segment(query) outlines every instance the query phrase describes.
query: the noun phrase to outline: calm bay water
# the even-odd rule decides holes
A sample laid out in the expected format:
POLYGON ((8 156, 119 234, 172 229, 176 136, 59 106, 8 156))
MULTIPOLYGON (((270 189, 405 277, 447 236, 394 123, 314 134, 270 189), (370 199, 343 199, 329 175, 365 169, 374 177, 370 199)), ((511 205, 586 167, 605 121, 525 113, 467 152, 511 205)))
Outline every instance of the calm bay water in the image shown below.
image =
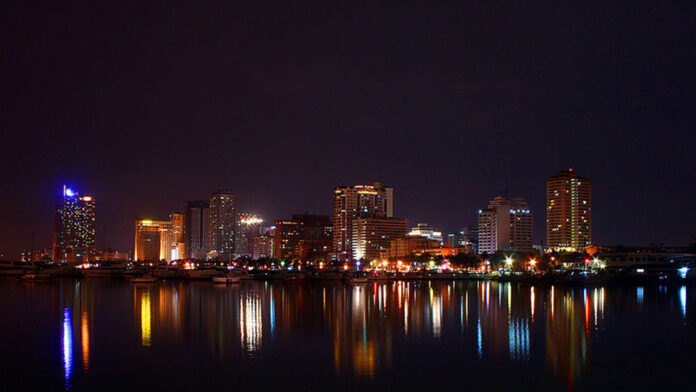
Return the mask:
POLYGON ((492 282, 392 282, 351 285, 340 283, 289 284, 251 281, 234 286, 221 286, 206 282, 163 282, 146 286, 115 280, 63 280, 47 283, 29 283, 0 278, 0 348, 0 384, 4 390, 207 390, 336 390, 369 389, 394 390, 564 390, 647 390, 677 388, 692 382, 696 354, 696 287, 675 285, 584 287, 537 286, 492 282))

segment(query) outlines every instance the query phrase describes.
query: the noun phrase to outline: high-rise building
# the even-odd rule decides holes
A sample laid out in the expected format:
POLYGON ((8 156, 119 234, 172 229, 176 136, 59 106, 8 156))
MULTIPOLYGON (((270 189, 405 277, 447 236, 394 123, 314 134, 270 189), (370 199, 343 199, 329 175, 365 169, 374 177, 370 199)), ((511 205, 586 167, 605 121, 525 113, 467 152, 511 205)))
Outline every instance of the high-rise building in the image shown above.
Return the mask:
POLYGON ((394 216, 393 205, 393 187, 384 187, 378 182, 368 185, 342 186, 335 188, 333 199, 333 258, 340 260, 349 259, 353 253, 352 248, 353 220, 357 218, 378 217, 385 217, 390 218, 394 216))
POLYGON ((185 258, 186 253, 185 252, 184 229, 184 214, 179 212, 173 212, 169 215, 169 219, 172 227, 171 260, 177 260, 185 258))
POLYGON ((217 256, 225 260, 230 260, 234 258, 235 248, 235 240, 237 227, 238 215, 236 208, 236 198, 233 192, 226 190, 220 190, 210 195, 209 209, 208 238, 208 252, 217 256))
POLYGON ((262 227, 263 219, 252 213, 240 213, 237 222, 235 246, 236 248, 235 253, 239 256, 244 256, 249 257, 253 255, 254 247, 254 239, 258 236, 262 234, 262 227))
POLYGON ((570 168, 566 171, 561 171, 546 180, 547 247, 552 250, 583 251, 586 247, 591 245, 592 237, 592 184, 590 179, 580 177, 570 168))
POLYGON ((181 258, 205 259, 207 253, 208 235, 208 223, 209 205, 208 201, 190 201, 186 203, 184 215, 184 230, 185 256, 181 258))
POLYGON ((317 257, 327 257, 331 249, 332 225, 329 216, 304 214, 294 214, 290 220, 276 220, 275 225, 273 241, 273 257, 281 259, 289 259, 296 258, 305 260, 317 257))
POLYGON ((390 249, 392 240, 404 237, 408 231, 408 223, 407 219, 382 217, 370 217, 368 218, 358 218, 354 219, 351 226, 353 231, 351 236, 352 244, 352 259, 371 261, 380 257, 380 252, 384 252, 390 249))
POLYGON ((533 216, 527 203, 521 198, 508 199, 499 195, 489 202, 487 210, 479 210, 478 225, 478 253, 492 254, 498 251, 512 251, 527 252, 533 250, 532 245, 533 216))
POLYGON ((134 261, 171 261, 173 237, 172 223, 170 220, 164 221, 142 220, 135 221, 135 236, 134 261))
POLYGON ((88 248, 93 247, 95 243, 95 199, 90 196, 80 196, 70 188, 63 186, 62 202, 56 209, 54 224, 53 247, 53 258, 54 262, 70 262, 83 261, 88 252, 88 248))

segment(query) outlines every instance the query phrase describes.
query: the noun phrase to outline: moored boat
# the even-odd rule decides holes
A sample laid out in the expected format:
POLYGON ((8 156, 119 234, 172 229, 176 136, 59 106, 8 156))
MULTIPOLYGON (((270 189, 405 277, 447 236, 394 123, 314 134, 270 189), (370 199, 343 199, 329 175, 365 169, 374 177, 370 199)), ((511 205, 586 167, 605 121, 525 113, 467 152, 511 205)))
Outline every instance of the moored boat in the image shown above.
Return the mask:
POLYGON ((199 269, 187 270, 187 277, 190 279, 203 279, 207 280, 222 274, 222 271, 216 268, 197 268, 199 269))
POLYGON ((347 283, 356 284, 361 284, 368 283, 368 278, 367 274, 361 273, 347 273, 344 278, 344 279, 347 283))

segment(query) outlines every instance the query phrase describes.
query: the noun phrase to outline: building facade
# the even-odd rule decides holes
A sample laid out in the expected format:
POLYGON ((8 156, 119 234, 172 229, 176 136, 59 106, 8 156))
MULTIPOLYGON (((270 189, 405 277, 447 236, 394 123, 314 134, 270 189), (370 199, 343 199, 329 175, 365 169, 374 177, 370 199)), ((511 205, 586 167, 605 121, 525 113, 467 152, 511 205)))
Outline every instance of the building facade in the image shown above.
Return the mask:
POLYGON ((262 228, 263 220, 258 215, 251 213, 240 213, 237 222, 237 229, 235 246, 236 248, 235 252, 237 256, 246 257, 251 257, 254 252, 254 241, 256 237, 262 234, 262 228))
POLYGON ((577 175, 574 170, 570 169, 566 171, 561 171, 546 180, 546 221, 547 249, 558 251, 582 251, 592 244, 592 185, 591 180, 577 175))
POLYGON ((436 231, 426 223, 418 223, 417 226, 412 228, 408 235, 411 236, 424 237, 430 239, 437 240, 442 246, 443 238, 442 232, 436 231))
POLYGON ((230 260, 234 258, 235 250, 235 243, 238 217, 238 213, 236 207, 236 198, 233 192, 226 190, 220 190, 210 195, 208 222, 208 253, 213 254, 225 260, 230 260))
POLYGON ((172 221, 139 220, 135 222, 135 232, 134 261, 148 262, 161 261, 172 261, 171 255, 173 239, 172 221))
POLYGON ((186 203, 184 215, 184 233, 185 255, 184 259, 190 258, 193 259, 205 259, 207 253, 208 235, 208 221, 209 205, 208 201, 190 201, 186 203))
POLYGON ((349 260, 353 254, 352 248, 353 222, 355 218, 380 217, 392 218, 394 214, 393 206, 394 194, 393 188, 382 186, 378 181, 369 185, 341 186, 334 189, 333 202, 333 232, 332 257, 337 260, 349 260))
POLYGON ((502 196, 498 196, 493 199, 485 210, 479 210, 478 222, 478 254, 492 254, 498 251, 529 252, 533 250, 532 245, 533 217, 528 205, 522 198, 516 198, 508 199, 502 196))
POLYGON ((384 258, 402 258, 407 257, 423 249, 428 249, 437 248, 441 246, 439 241, 437 240, 419 236, 407 236, 402 238, 396 238, 391 240, 389 249, 383 252, 382 255, 387 256, 384 258))
POLYGON ((83 257, 88 254, 88 249, 94 246, 96 233, 95 226, 95 199, 91 196, 80 196, 70 188, 64 186, 61 203, 57 207, 54 222, 53 247, 52 253, 53 261, 57 263, 66 262, 86 261, 83 257), (79 260, 70 260, 75 257, 81 258, 79 260))
POLYGON ((367 218, 357 218, 353 220, 352 225, 351 247, 352 253, 351 260, 362 260, 371 261, 380 257, 380 253, 390 249, 392 240, 406 236, 408 229, 408 222, 406 219, 382 217, 371 217, 367 218))
POLYGON ((294 214, 290 220, 276 220, 273 232, 273 257, 280 259, 297 259, 306 260, 318 257, 328 257, 331 250, 332 230, 332 224, 328 216, 321 215, 301 214, 294 214))
POLYGON ((253 259, 268 258, 273 257, 273 236, 269 235, 260 235, 255 238, 253 244, 254 247, 253 252, 253 259))
POLYGON ((184 214, 179 212, 172 212, 169 216, 169 220, 171 224, 172 228, 171 260, 177 260, 185 258, 186 252, 185 252, 184 229, 184 220, 185 222, 184 214))

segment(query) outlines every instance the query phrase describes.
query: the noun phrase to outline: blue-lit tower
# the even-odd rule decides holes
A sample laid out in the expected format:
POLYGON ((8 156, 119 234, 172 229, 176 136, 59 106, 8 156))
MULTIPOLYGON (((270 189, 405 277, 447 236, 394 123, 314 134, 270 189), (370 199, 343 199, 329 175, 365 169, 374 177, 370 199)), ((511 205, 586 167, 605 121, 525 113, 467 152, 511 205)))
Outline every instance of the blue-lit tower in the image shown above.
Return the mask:
POLYGON ((95 199, 91 196, 79 196, 77 192, 64 185, 61 203, 57 206, 55 215, 53 243, 53 262, 73 262, 86 261, 89 250, 95 243, 95 199))

